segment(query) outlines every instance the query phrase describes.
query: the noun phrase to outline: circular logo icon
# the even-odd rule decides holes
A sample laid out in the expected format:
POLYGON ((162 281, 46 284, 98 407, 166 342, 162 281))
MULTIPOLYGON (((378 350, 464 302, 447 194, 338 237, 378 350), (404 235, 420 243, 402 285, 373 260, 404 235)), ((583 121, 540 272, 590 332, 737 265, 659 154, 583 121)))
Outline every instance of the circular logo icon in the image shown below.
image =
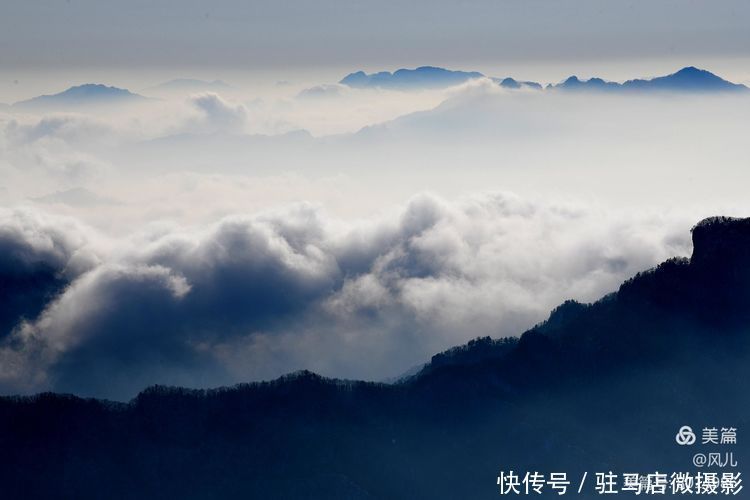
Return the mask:
POLYGON ((685 446, 693 445, 696 441, 696 437, 691 427, 689 426, 682 426, 679 430, 675 438, 678 445, 685 446))

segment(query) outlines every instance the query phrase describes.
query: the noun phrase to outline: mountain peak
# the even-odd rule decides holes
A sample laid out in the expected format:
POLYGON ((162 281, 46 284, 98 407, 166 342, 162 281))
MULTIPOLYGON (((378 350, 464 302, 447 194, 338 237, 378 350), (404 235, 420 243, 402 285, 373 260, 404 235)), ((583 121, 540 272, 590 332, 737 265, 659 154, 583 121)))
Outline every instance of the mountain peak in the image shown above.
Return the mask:
POLYGON ((644 91, 701 92, 736 91, 749 90, 744 85, 732 83, 708 71, 691 66, 687 66, 669 75, 647 79, 633 79, 621 83, 608 81, 598 77, 593 77, 587 80, 582 80, 575 76, 570 76, 561 83, 548 87, 553 89, 570 90, 644 91))
POLYGON ((674 73, 665 76, 652 78, 648 80, 642 79, 629 80, 622 84, 622 88, 634 90, 664 90, 686 92, 731 91, 744 91, 749 90, 743 85, 733 83, 722 78, 709 71, 692 66, 687 66, 674 73))
POLYGON ((504 78, 491 78, 491 80, 500 86, 507 89, 515 89, 528 88, 540 90, 542 87, 539 83, 531 81, 519 81, 511 77, 506 77, 504 78))
POLYGON ((721 81, 725 81, 713 73, 706 70, 700 69, 693 66, 689 66, 683 68, 672 74, 667 76, 674 78, 707 79, 721 81))
POLYGON ((690 262, 699 265, 726 266, 734 264, 744 264, 750 260, 750 218, 721 217, 706 218, 692 228, 693 254, 690 262))
MULTIPOLYGON (((570 76, 558 84, 548 84, 547 89, 586 91, 652 91, 699 92, 746 91, 746 86, 728 81, 706 70, 691 66, 687 66, 675 72, 664 76, 647 79, 632 79, 621 83, 596 77, 582 79, 575 75, 570 76)), ((460 84, 471 79, 485 77, 482 73, 474 71, 457 71, 435 66, 420 66, 413 69, 401 68, 393 72, 383 71, 369 74, 361 70, 348 74, 339 83, 355 88, 382 88, 406 90, 415 89, 444 88, 460 84)), ((503 88, 517 89, 523 87, 539 89, 543 87, 535 82, 521 81, 509 77, 505 78, 490 78, 503 88)))
POLYGON ((73 86, 62 92, 54 95, 129 95, 134 96, 136 95, 125 89, 98 83, 86 83, 77 86, 73 86))
POLYGON ((25 107, 62 107, 75 105, 119 103, 127 101, 134 101, 145 100, 146 98, 140 95, 133 93, 126 89, 112 86, 108 86, 100 83, 87 83, 79 85, 73 86, 59 93, 48 95, 43 95, 27 100, 16 103, 14 106, 25 107))
POLYGON ((434 88, 443 88, 459 84, 472 79, 484 77, 482 73, 476 72, 456 71, 434 66, 421 66, 413 69, 401 68, 392 73, 387 71, 368 74, 361 70, 351 73, 338 82, 356 88, 378 88, 401 89, 434 88))
POLYGON ((586 80, 582 80, 575 75, 569 77, 559 84, 548 87, 555 89, 582 91, 585 90, 593 90, 597 91, 606 90, 616 90, 620 88, 620 84, 608 81, 598 77, 592 77, 586 80))

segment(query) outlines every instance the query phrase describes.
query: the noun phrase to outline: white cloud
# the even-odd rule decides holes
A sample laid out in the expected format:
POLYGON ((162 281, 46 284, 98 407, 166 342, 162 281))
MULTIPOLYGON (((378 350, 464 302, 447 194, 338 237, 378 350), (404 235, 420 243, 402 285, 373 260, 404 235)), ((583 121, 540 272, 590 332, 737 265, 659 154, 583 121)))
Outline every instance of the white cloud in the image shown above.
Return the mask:
POLYGON ((229 102, 216 93, 208 92, 191 96, 189 100, 191 105, 200 111, 201 115, 197 122, 197 126, 201 131, 214 133, 218 132, 235 133, 241 133, 245 131, 247 116, 246 108, 242 105, 229 102))
POLYGON ((275 376, 294 369, 311 368, 333 376, 380 378, 393 376, 439 351, 478 335, 515 335, 545 317, 550 309, 568 297, 591 301, 616 288, 623 279, 668 257, 689 253, 688 220, 604 213, 592 207, 574 207, 524 199, 507 193, 481 194, 451 202, 429 195, 417 196, 395 214, 354 224, 331 218, 319 209, 304 204, 251 216, 233 216, 206 227, 165 228, 146 237, 133 235, 119 242, 117 252, 100 251, 102 262, 80 276, 34 321, 22 325, 5 343, 2 357, 15 360, 3 374, 5 390, 26 390, 24 379, 41 381, 32 389, 52 389, 123 398, 151 383, 211 385, 275 376))

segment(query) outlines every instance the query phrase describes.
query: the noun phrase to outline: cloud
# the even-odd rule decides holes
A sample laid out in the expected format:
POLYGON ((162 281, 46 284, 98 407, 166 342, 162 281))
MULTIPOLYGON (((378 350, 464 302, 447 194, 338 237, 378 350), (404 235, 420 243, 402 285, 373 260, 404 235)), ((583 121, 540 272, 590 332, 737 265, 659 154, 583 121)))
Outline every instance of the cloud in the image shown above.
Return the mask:
POLYGON ((6 126, 5 133, 10 140, 17 144, 28 144, 51 137, 73 143, 88 142, 100 140, 113 134, 114 130, 104 122, 82 114, 64 113, 55 113, 31 120, 11 119, 6 126))
POLYGON ((238 133, 243 132, 246 124, 247 116, 246 108, 243 105, 231 103, 215 93, 209 92, 194 95, 189 99, 189 103, 201 113, 201 117, 198 121, 198 126, 211 133, 219 132, 238 133))
POLYGON ((41 264, 74 278, 93 265, 95 261, 94 256, 87 249, 88 241, 91 237, 90 230, 75 220, 68 218, 52 216, 35 212, 29 209, 10 209, 0 208, 0 253, 3 257, 0 267, 1 273, 24 272, 41 264))
POLYGON ((122 133, 105 122, 83 114, 67 113, 56 113, 39 117, 28 115, 10 118, 3 123, 0 145, 8 162, 20 171, 31 170, 36 174, 34 180, 36 184, 53 182, 76 183, 103 175, 110 170, 111 164, 100 156, 100 151, 112 148, 121 141, 122 133))
POLYGON ((146 107, 116 115, 5 116, 0 137, 3 203, 35 204, 0 218, 6 299, 0 324, 0 390, 7 393, 50 389, 125 399, 151 383, 209 386, 271 377, 304 367, 332 376, 382 379, 399 374, 436 352, 479 335, 515 335, 536 322, 564 299, 593 300, 616 288, 623 279, 670 256, 689 254, 688 227, 699 218, 717 213, 741 214, 746 194, 738 179, 746 152, 741 132, 749 100, 712 98, 634 99, 550 95, 542 92, 507 91, 483 79, 447 91, 409 94, 356 89, 334 99, 296 99, 291 88, 284 99, 238 104, 214 94, 200 94, 188 100, 150 102, 146 107), (415 111, 362 134, 314 137, 301 133, 277 137, 245 134, 292 123, 311 123, 317 131, 347 131, 415 111), (464 194, 498 188, 518 190, 523 197, 504 192, 464 194), (586 202, 558 201, 561 193, 586 202), (412 195, 429 189, 441 195, 412 195), (44 214, 42 208, 71 218, 44 214))
POLYGON ((0 339, 7 339, 14 328, 24 321, 33 321, 51 301, 61 293, 69 283, 98 263, 96 256, 87 250, 88 237, 85 228, 71 219, 43 216, 27 210, 12 210, 0 209, 0 303, 0 339))
MULTIPOLYGON (((19 324, 0 350, 4 362, 0 383, 5 392, 51 389, 124 399, 151 383, 208 386, 270 377, 307 367, 328 375, 380 379, 399 374, 437 351, 479 335, 514 335, 545 317, 550 308, 569 297, 590 301, 613 289, 623 279, 669 256, 689 253, 688 221, 644 215, 640 217, 606 214, 592 207, 561 205, 520 198, 508 193, 489 193, 450 202, 429 194, 415 197, 400 210, 373 220, 347 223, 326 214, 322 209, 303 204, 252 215, 232 216, 205 227, 176 227, 132 235, 118 242, 115 251, 98 250, 99 261, 70 275, 69 284, 48 302, 39 316, 19 324)), ((70 226, 63 232, 77 244, 56 245, 63 249, 97 248, 70 226)), ((51 251, 49 259, 60 269, 67 269, 77 250, 51 251)), ((34 232, 11 239, 28 246, 35 241, 34 232)))

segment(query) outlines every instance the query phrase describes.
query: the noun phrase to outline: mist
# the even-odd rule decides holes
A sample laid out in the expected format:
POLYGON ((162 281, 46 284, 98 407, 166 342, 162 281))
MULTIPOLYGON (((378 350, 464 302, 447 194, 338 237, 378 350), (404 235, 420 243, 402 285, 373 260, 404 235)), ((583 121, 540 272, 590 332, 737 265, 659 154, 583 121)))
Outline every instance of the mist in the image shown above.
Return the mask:
POLYGON ((191 84, 189 89, 144 88, 138 103, 27 109, 16 105, 0 110, 0 245, 7 249, 7 272, 24 282, 47 272, 49 293, 28 303, 2 338, 0 384, 4 392, 32 392, 49 389, 127 399, 148 384, 163 383, 203 387, 269 378, 306 367, 327 376, 381 380, 394 377, 428 360, 431 354, 478 336, 515 336, 547 317, 550 309, 569 298, 590 302, 616 289, 621 281, 674 255, 690 255, 689 227, 702 217, 747 214, 749 98, 745 95, 673 94, 639 95, 586 94, 502 88, 487 78, 445 89, 405 91, 351 88, 337 83, 281 84, 265 88, 191 84))

